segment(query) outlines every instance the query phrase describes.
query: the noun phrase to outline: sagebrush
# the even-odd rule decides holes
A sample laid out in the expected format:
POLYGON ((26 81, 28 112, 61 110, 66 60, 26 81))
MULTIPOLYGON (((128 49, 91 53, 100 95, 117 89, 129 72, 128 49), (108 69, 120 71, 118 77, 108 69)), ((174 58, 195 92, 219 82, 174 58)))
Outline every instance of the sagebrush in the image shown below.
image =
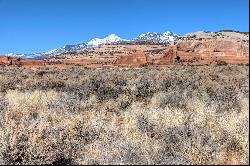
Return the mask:
POLYGON ((65 69, 49 68, 40 68, 36 70, 21 68, 0 68, 0 164, 249 164, 249 71, 248 66, 238 65, 218 65, 216 66, 182 66, 177 67, 128 69, 109 68, 94 69, 75 67, 65 69))

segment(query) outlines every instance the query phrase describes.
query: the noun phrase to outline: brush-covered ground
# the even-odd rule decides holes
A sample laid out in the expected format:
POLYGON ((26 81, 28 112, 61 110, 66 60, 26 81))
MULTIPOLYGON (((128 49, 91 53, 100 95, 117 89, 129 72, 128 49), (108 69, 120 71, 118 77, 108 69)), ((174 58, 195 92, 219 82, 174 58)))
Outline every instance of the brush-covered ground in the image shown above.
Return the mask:
POLYGON ((249 164, 249 66, 239 65, 230 65, 216 66, 185 66, 160 68, 124 69, 91 69, 76 67, 64 69, 40 68, 36 70, 21 68, 0 68, 0 164, 228 164, 249 164))

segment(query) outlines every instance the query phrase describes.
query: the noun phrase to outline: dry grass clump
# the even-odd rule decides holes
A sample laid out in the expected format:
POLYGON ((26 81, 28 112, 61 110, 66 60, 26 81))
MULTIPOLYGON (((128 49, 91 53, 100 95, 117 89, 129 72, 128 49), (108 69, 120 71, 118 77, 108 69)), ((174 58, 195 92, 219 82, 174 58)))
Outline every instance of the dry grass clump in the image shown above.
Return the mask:
POLYGON ((249 164, 249 158, 249 74, 249 70, 247 66, 228 65, 224 66, 175 67, 147 69, 90 69, 82 68, 52 69, 42 68, 35 71, 21 68, 19 69, 0 68, 0 74, 0 164, 144 164, 249 164))

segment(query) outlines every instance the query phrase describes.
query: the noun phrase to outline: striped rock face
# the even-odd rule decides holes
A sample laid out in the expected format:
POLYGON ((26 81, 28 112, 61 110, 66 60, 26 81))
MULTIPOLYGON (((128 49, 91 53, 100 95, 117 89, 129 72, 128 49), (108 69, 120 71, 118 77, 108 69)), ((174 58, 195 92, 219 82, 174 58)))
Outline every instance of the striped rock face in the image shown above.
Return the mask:
POLYGON ((181 57, 181 62, 189 64, 210 64, 217 61, 223 61, 227 63, 234 64, 244 64, 249 63, 249 35, 241 33, 233 32, 223 32, 213 33, 197 32, 180 37, 176 44, 177 55, 181 57))
POLYGON ((142 52, 137 52, 131 55, 120 56, 118 57, 117 58, 115 62, 115 66, 128 67, 141 67, 147 64, 149 60, 149 57, 147 56, 142 52))
POLYGON ((60 56, 42 60, 33 60, 20 58, 19 61, 17 58, 0 56, 0 64, 6 66, 15 66, 38 67, 42 66, 51 67, 67 67, 74 66, 99 67, 142 67, 146 66, 153 67, 157 66, 180 65, 198 65, 221 64, 249 64, 249 37, 248 33, 232 32, 195 32, 179 37, 174 41, 169 44, 151 44, 147 43, 141 44, 136 43, 124 44, 115 44, 103 45, 92 50, 61 54, 60 56))

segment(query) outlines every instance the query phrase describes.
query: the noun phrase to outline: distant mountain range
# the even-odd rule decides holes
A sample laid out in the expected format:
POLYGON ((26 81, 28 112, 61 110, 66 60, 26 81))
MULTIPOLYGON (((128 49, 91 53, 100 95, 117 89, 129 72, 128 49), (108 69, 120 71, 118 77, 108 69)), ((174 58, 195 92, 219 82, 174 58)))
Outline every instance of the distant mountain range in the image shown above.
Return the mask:
POLYGON ((172 32, 167 31, 167 32, 160 33, 152 32, 148 32, 140 35, 136 38, 131 40, 123 39, 115 34, 112 34, 102 39, 98 38, 95 38, 91 40, 86 43, 84 43, 73 45, 66 45, 63 47, 46 52, 42 53, 22 54, 15 54, 11 53, 7 55, 11 56, 16 56, 33 59, 44 59, 58 55, 69 52, 72 52, 80 50, 88 50, 96 48, 102 46, 100 45, 116 43, 129 42, 133 43, 134 42, 155 42, 164 44, 169 43, 173 41, 178 38, 178 35, 172 32))

